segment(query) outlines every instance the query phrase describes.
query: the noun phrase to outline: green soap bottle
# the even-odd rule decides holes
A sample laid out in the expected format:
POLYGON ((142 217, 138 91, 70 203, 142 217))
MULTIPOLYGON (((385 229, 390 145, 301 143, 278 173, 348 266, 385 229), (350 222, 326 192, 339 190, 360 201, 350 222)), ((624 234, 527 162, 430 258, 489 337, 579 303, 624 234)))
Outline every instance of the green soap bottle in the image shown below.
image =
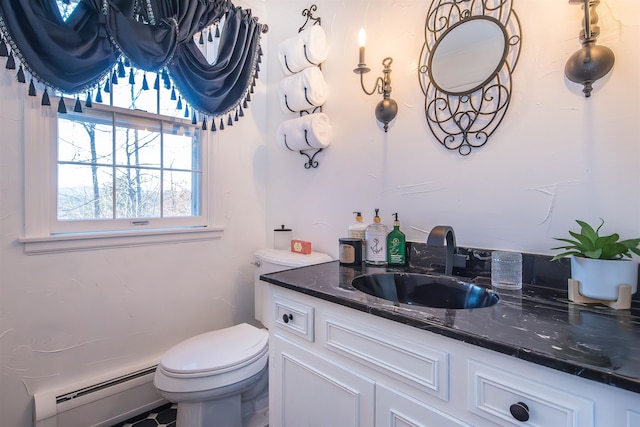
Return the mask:
POLYGON ((387 261, 388 265, 406 265, 406 238, 404 233, 399 229, 400 225, 398 218, 398 214, 394 212, 395 219, 393 223, 393 230, 387 235, 387 261))

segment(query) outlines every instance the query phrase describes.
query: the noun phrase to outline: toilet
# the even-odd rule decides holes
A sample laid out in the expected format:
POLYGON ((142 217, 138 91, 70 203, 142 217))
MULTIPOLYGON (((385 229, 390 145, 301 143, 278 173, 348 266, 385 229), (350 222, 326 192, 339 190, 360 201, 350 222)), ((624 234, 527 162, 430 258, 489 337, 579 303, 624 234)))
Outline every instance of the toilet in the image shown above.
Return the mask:
MULTIPOLYGON (((234 326, 197 335, 175 345, 164 354, 155 372, 154 384, 160 395, 169 401, 177 403, 177 427, 268 427, 268 331, 243 323, 234 326)), ((291 252, 287 250, 264 249, 256 252, 254 256, 255 318, 268 328, 268 311, 267 284, 259 280, 259 275, 331 261, 328 255, 316 252, 305 255, 291 252)))

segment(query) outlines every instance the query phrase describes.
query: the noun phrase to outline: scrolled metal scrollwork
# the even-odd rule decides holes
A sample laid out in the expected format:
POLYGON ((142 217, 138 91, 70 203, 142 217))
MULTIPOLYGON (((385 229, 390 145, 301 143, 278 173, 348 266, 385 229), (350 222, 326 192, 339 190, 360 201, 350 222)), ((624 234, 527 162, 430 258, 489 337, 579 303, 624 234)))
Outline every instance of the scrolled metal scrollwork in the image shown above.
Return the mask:
POLYGON ((420 64, 418 75, 422 91, 425 97, 425 115, 431 131, 441 144, 449 150, 456 150, 462 155, 469 155, 473 149, 483 146, 501 123, 510 103, 512 88, 511 78, 519 57, 521 41, 519 20, 512 8, 513 0, 433 0, 425 21, 425 41, 420 56, 420 64), (475 20, 481 20, 498 25, 504 36, 504 52, 494 71, 489 73, 483 81, 459 92, 451 88, 444 88, 434 82, 431 70, 434 51, 446 36, 463 24, 475 20))

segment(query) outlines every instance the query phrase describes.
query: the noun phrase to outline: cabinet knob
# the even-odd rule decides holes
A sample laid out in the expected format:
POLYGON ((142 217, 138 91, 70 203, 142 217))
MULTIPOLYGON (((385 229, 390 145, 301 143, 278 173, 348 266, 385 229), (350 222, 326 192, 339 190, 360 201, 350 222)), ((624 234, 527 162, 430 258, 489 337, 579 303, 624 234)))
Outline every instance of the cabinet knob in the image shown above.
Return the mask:
POLYGON ((289 321, 293 319, 293 318, 292 314, 283 314, 283 316, 282 318, 284 323, 288 323, 289 321))
POLYGON ((516 403, 511 405, 509 409, 512 416, 518 421, 525 422, 529 420, 529 408, 525 403, 521 402, 516 403))

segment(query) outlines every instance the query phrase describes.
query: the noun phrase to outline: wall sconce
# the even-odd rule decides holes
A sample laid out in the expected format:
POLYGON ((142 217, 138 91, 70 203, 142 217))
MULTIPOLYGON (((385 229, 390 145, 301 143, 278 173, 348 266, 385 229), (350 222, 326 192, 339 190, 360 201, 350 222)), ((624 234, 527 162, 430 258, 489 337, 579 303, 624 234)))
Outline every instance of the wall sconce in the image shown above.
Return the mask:
POLYGON ((580 40, 582 47, 570 57, 565 66, 565 74, 568 79, 584 86, 583 92, 586 97, 590 97, 592 89, 592 84, 597 80, 605 76, 613 67, 615 60, 613 52, 608 48, 604 46, 596 45, 596 40, 600 33, 600 28, 597 26, 598 20, 596 9, 601 0, 569 0, 569 4, 582 4, 584 9, 584 27, 580 34, 580 40))
POLYGON ((383 123, 385 133, 388 129, 388 124, 396 117, 398 110, 397 102, 390 98, 391 90, 391 81, 390 76, 391 70, 390 66, 393 60, 389 56, 382 61, 383 68, 383 77, 377 77, 374 88, 370 91, 366 90, 363 80, 363 74, 367 73, 371 70, 366 66, 364 58, 366 35, 364 29, 361 29, 358 37, 359 43, 359 62, 353 73, 360 74, 360 80, 362 89, 367 95, 371 95, 375 93, 382 94, 384 98, 377 105, 375 111, 375 115, 378 122, 383 123))

